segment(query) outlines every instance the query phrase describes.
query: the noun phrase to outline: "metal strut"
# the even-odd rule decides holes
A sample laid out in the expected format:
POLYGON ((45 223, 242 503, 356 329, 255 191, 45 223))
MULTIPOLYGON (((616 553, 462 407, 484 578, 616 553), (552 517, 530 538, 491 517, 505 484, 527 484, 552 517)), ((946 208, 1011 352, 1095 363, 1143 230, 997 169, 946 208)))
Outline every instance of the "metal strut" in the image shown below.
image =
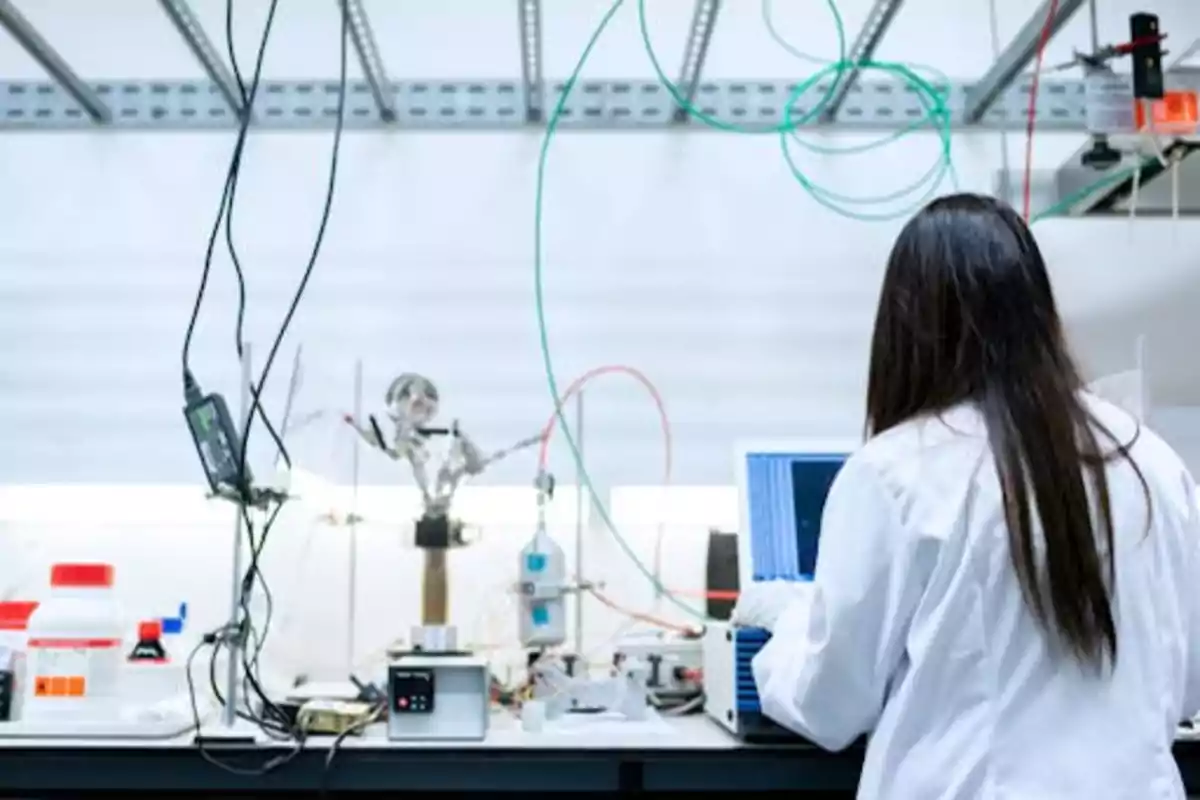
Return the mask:
POLYGON ((95 123, 106 123, 112 120, 112 112, 87 83, 81 79, 17 9, 10 0, 0 0, 0 23, 26 51, 84 110, 95 123))
POLYGON ((160 0, 160 5, 208 76, 218 89, 232 110, 239 115, 244 111, 243 100, 233 77, 215 48, 186 0, 160 0))
POLYGON ((543 67, 542 20, 540 0, 517 0, 522 68, 522 80, 525 108, 525 120, 530 123, 542 122, 545 114, 544 103, 545 99, 543 67))
MULTIPOLYGON (((721 0, 696 0, 695 7, 686 44, 684 59, 677 84, 679 96, 686 101, 686 106, 692 106, 698 90, 703 69, 708 53, 718 14, 721 7, 721 0)), ((684 123, 690 118, 685 104, 680 104, 675 109, 672 116, 673 122, 684 123)))
POLYGON ((965 120, 968 124, 979 123, 998 99, 1034 59, 1044 37, 1049 42, 1087 0, 1045 0, 1025 24, 981 80, 972 87, 965 110, 965 120))
POLYGON ((863 66, 872 60, 875 52, 901 7, 904 0, 876 0, 861 30, 847 56, 849 67, 844 71, 825 106, 820 118, 823 123, 833 122, 849 94, 860 79, 863 71, 863 66))
POLYGON ((362 70, 370 88, 381 118, 386 122, 396 121, 397 115, 393 92, 367 16, 361 0, 337 0, 341 14, 343 3, 348 19, 349 33, 359 58, 362 70))

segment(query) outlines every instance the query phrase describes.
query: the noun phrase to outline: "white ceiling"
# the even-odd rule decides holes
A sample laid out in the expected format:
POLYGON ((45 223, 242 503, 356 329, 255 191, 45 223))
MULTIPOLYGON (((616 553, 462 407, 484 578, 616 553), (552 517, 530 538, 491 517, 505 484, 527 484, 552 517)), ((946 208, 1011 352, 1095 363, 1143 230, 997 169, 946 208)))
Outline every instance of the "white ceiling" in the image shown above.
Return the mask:
MULTIPOLYGON (((393 78, 505 78, 520 74, 515 0, 364 0, 387 68, 393 78), (426 45, 432 40, 446 43, 434 56, 426 45)), ((82 75, 91 79, 199 78, 202 73, 154 0, 16 0, 18 7, 82 75)), ((987 0, 908 0, 876 56, 883 59, 929 64, 954 77, 968 79, 982 75, 992 61, 987 0)), ((288 0, 282 3, 265 74, 275 78, 307 78, 334 74, 336 62, 336 0, 288 0)), ((798 72, 795 59, 770 43, 761 20, 761 0, 725 0, 705 71, 712 78, 785 77, 798 72)), ((565 75, 611 0, 543 0, 546 75, 565 75)), ((1200 33, 1200 4, 1192 0, 1097 0, 1100 34, 1104 42, 1127 40, 1127 16, 1136 10, 1159 13, 1173 49, 1181 53, 1200 33)), ((778 29, 796 48, 826 57, 836 54, 834 27, 826 4, 818 0, 774 0, 772 7, 778 29)), ((628 0, 592 59, 591 72, 612 78, 650 75, 638 30, 636 0, 628 0)), ((654 47, 666 64, 679 64, 693 0, 646 0, 654 47)), ((242 58, 253 52, 268 0, 236 0, 235 35, 242 58)), ((1068 59, 1073 48, 1089 48, 1088 13, 1082 10, 1048 48, 1046 59, 1050 64, 1068 59)), ((1037 8, 1040 0, 998 0, 999 39, 1006 43, 1037 8)), ((41 79, 42 71, 19 48, 0 46, 0 79, 41 79)), ((223 48, 225 0, 191 0, 213 41, 223 48)), ((864 21, 873 0, 841 0, 838 5, 851 39, 864 21)))

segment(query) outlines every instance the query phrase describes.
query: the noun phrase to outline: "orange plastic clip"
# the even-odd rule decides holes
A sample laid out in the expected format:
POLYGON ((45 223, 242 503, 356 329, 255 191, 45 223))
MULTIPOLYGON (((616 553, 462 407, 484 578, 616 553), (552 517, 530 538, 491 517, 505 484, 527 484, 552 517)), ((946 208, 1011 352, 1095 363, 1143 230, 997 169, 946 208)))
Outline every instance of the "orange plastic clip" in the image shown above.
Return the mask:
POLYGON ((1167 91, 1162 100, 1155 100, 1148 103, 1135 102, 1135 119, 1137 127, 1140 131, 1176 133, 1195 133, 1198 126, 1198 105, 1197 93, 1193 91, 1167 91), (1147 121, 1146 106, 1150 108, 1150 119, 1147 121))

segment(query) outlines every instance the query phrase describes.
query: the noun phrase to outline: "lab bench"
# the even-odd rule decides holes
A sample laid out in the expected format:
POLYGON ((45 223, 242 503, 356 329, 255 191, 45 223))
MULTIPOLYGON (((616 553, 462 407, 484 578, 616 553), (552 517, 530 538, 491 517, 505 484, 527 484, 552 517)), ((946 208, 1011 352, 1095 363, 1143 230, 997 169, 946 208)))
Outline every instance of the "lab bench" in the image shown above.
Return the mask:
MULTIPOLYGON (((311 740, 293 761, 263 776, 244 774, 273 754, 286 753, 286 745, 226 746, 210 752, 240 772, 216 767, 203 759, 188 736, 172 741, 28 741, 0 740, 0 797, 85 796, 90 792, 148 793, 161 800, 181 793, 301 794, 423 790, 572 791, 576 790, 645 791, 713 790, 728 791, 853 791, 863 755, 858 747, 833 755, 806 744, 742 745, 704 717, 671 720, 669 734, 624 734, 616 729, 587 733, 582 730, 563 736, 525 734, 513 725, 496 725, 484 743, 389 744, 381 728, 343 743, 329 765, 330 740, 311 740)), ((1190 793, 1200 792, 1200 741, 1180 741, 1175 752, 1190 793)))

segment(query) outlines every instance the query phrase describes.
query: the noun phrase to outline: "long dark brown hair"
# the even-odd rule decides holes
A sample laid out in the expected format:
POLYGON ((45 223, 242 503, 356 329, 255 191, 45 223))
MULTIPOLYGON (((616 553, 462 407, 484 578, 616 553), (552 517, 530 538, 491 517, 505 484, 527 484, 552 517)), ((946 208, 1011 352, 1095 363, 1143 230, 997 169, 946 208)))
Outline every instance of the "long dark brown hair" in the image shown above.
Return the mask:
POLYGON ((1004 500, 1011 561, 1030 611, 1048 633, 1057 637, 1082 664, 1100 667, 1116 664, 1117 636, 1111 597, 1115 579, 1112 513, 1104 463, 1115 456, 1128 457, 1128 445, 1122 446, 1095 420, 1082 397, 1083 379, 1068 350, 1045 264, 1029 228, 1010 207, 992 198, 962 193, 933 201, 905 226, 891 252, 877 314, 872 345, 867 404, 868 435, 876 435, 920 415, 936 414, 963 403, 973 403, 984 417, 1004 500), (1035 543, 1034 513, 1042 525, 1043 555, 1035 543), (1097 433, 1117 445, 1102 457, 1097 433), (1095 506, 1089 496, 1088 483, 1094 490, 1095 506))

